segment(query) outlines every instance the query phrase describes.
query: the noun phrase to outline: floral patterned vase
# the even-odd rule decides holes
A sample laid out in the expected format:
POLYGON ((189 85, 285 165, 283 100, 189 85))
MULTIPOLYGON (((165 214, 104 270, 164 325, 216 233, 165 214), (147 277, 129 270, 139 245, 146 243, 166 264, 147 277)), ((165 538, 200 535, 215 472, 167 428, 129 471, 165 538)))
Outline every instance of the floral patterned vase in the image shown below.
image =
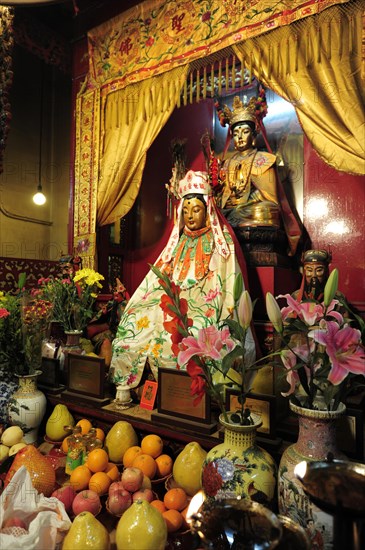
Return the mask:
POLYGON ((37 376, 42 373, 36 370, 36 373, 22 376, 18 376, 19 380, 19 387, 12 395, 8 403, 8 416, 11 424, 20 426, 24 433, 24 439, 27 444, 36 443, 38 435, 38 430, 46 411, 46 396, 37 387, 37 376))
POLYGON ((347 459, 338 449, 336 443, 336 419, 344 415, 346 408, 342 403, 337 411, 317 410, 305 409, 290 402, 290 409, 298 415, 299 425, 299 432, 297 442, 289 446, 284 452, 280 461, 278 476, 278 505, 280 514, 292 519, 306 530, 311 540, 311 547, 328 550, 333 548, 333 518, 314 505, 305 494, 300 480, 295 477, 294 470, 297 464, 304 461, 308 462, 325 460, 329 452, 337 459, 347 459))
POLYGON ((252 414, 254 425, 243 426, 225 422, 221 414, 219 420, 224 428, 224 441, 211 449, 208 453, 202 469, 202 487, 207 499, 213 499, 217 500, 240 497, 248 498, 273 509, 275 493, 277 468, 274 460, 269 453, 256 444, 256 432, 262 423, 259 415, 252 414))

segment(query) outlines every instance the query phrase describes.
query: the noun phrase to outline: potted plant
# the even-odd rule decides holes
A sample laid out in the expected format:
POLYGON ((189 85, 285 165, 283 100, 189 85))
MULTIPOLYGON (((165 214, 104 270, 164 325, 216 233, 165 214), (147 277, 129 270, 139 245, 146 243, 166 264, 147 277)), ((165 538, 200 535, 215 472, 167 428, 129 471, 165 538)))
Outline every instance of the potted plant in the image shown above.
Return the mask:
POLYGON ((72 274, 67 274, 67 276, 58 278, 43 278, 38 281, 40 295, 52 304, 52 319, 60 323, 65 333, 76 332, 82 333, 95 313, 93 309, 96 299, 102 287, 100 281, 105 280, 103 276, 94 270, 87 268, 83 268, 72 274))
POLYGON ((44 415, 46 406, 46 399, 44 395, 37 387, 37 377, 40 373, 42 350, 42 343, 45 335, 51 309, 51 303, 39 297, 36 292, 25 291, 25 274, 20 274, 17 290, 13 293, 0 292, 0 363, 2 380, 6 380, 6 387, 2 388, 2 397, 7 400, 3 409, 8 412, 2 421, 20 425, 25 433, 26 442, 34 442, 36 439, 38 427, 44 415), (17 384, 14 382, 18 377, 17 384))
POLYGON ((295 469, 296 465, 304 460, 308 462, 326 459, 329 453, 334 458, 347 459, 337 448, 336 433, 336 421, 345 414, 346 408, 344 403, 345 397, 364 383, 365 365, 364 331, 365 323, 361 317, 353 313, 342 294, 337 292, 338 282, 338 270, 334 269, 327 280, 324 291, 323 303, 312 299, 299 301, 289 294, 276 297, 286 300, 286 305, 280 309, 278 303, 269 292, 266 297, 267 313, 280 339, 279 356, 290 388, 281 395, 288 397, 291 410, 298 417, 299 427, 298 441, 286 448, 280 459, 278 481, 278 500, 280 513, 306 527, 308 521, 314 521, 318 528, 325 526, 327 532, 332 533, 332 518, 310 502, 296 476, 295 469))

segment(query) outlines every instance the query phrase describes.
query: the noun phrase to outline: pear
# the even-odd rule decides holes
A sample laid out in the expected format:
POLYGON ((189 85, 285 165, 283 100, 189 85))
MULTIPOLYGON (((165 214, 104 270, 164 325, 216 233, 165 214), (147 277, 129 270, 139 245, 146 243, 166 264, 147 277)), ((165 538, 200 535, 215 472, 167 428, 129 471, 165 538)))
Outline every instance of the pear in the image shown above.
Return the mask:
POLYGON ((122 463, 123 457, 126 450, 130 447, 138 445, 138 437, 132 425, 126 421, 117 421, 106 435, 105 444, 105 448, 108 453, 110 461, 116 463, 122 463))
POLYGON ((14 425, 7 428, 2 434, 1 439, 1 443, 9 448, 16 444, 21 442, 24 434, 22 430, 19 426, 14 425))
POLYGON ((66 426, 75 426, 75 421, 73 418, 66 405, 61 404, 57 404, 54 409, 47 421, 46 426, 46 434, 49 439, 53 441, 62 441, 70 433, 63 428, 66 426))
POLYGON ((84 511, 76 516, 68 532, 63 541, 62 550, 109 550, 110 546, 110 539, 108 531, 100 521, 90 512, 84 511))
POLYGON ((1 444, 0 445, 0 465, 3 462, 8 458, 9 454, 9 447, 5 445, 1 444))
POLYGON ((117 550, 164 550, 167 542, 167 527, 164 519, 160 511, 155 508, 146 500, 140 499, 133 503, 123 514, 118 523, 116 533, 116 542, 117 550))
POLYGON ((173 467, 173 477, 177 485, 185 490, 186 493, 190 496, 195 495, 201 488, 201 478, 202 466, 207 454, 207 452, 196 442, 193 441, 188 443, 176 458, 173 467))

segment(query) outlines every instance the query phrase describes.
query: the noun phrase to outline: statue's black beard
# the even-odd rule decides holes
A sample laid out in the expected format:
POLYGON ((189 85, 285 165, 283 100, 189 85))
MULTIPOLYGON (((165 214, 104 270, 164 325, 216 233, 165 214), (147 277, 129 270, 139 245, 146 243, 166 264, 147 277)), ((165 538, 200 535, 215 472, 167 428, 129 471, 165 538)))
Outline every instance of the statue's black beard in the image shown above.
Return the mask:
POLYGON ((306 284, 306 292, 308 296, 309 297, 313 299, 317 300, 322 293, 323 295, 325 283, 318 281, 320 280, 316 277, 311 277, 310 282, 306 284))

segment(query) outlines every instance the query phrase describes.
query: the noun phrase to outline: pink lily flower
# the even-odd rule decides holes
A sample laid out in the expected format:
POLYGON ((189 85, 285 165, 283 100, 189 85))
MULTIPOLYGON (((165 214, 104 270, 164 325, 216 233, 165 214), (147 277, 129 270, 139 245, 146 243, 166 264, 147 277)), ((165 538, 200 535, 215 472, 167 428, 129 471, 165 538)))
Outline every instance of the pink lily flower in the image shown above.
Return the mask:
MULTIPOLYGON (((290 386, 288 392, 280 392, 285 397, 286 397, 294 393, 300 382, 299 376, 297 370, 294 369, 297 363, 297 356, 304 362, 308 361, 310 355, 314 348, 314 343, 311 343, 309 350, 307 345, 303 345, 295 347, 292 347, 293 351, 286 349, 282 350, 280 355, 282 360, 283 364, 288 371, 286 378, 287 381, 290 386)), ((309 385, 311 376, 311 372, 309 368, 305 366, 303 366, 307 377, 308 383, 309 385)), ((313 368, 315 369, 318 368, 319 364, 313 368)))
POLYGON ((365 375, 365 350, 360 341, 361 334, 359 330, 345 325, 342 329, 334 320, 320 324, 326 329, 319 329, 309 332, 308 336, 326 347, 326 352, 330 360, 332 367, 327 380, 334 385, 339 385, 346 377, 349 373, 365 375))
POLYGON ((299 303, 289 294, 284 295, 279 295, 278 298, 285 298, 287 301, 288 307, 281 308, 281 312, 284 320, 291 315, 295 314, 309 326, 313 326, 317 320, 324 316, 323 306, 314 302, 305 302, 299 303))
POLYGON ((234 342, 230 337, 229 327, 225 327, 221 330, 218 330, 215 326, 211 325, 198 331, 198 337, 189 336, 183 339, 182 344, 188 348, 178 353, 178 364, 181 366, 185 365, 194 355, 201 357, 207 357, 216 360, 221 360, 223 356, 222 352, 224 345, 229 353, 235 346, 234 342))

